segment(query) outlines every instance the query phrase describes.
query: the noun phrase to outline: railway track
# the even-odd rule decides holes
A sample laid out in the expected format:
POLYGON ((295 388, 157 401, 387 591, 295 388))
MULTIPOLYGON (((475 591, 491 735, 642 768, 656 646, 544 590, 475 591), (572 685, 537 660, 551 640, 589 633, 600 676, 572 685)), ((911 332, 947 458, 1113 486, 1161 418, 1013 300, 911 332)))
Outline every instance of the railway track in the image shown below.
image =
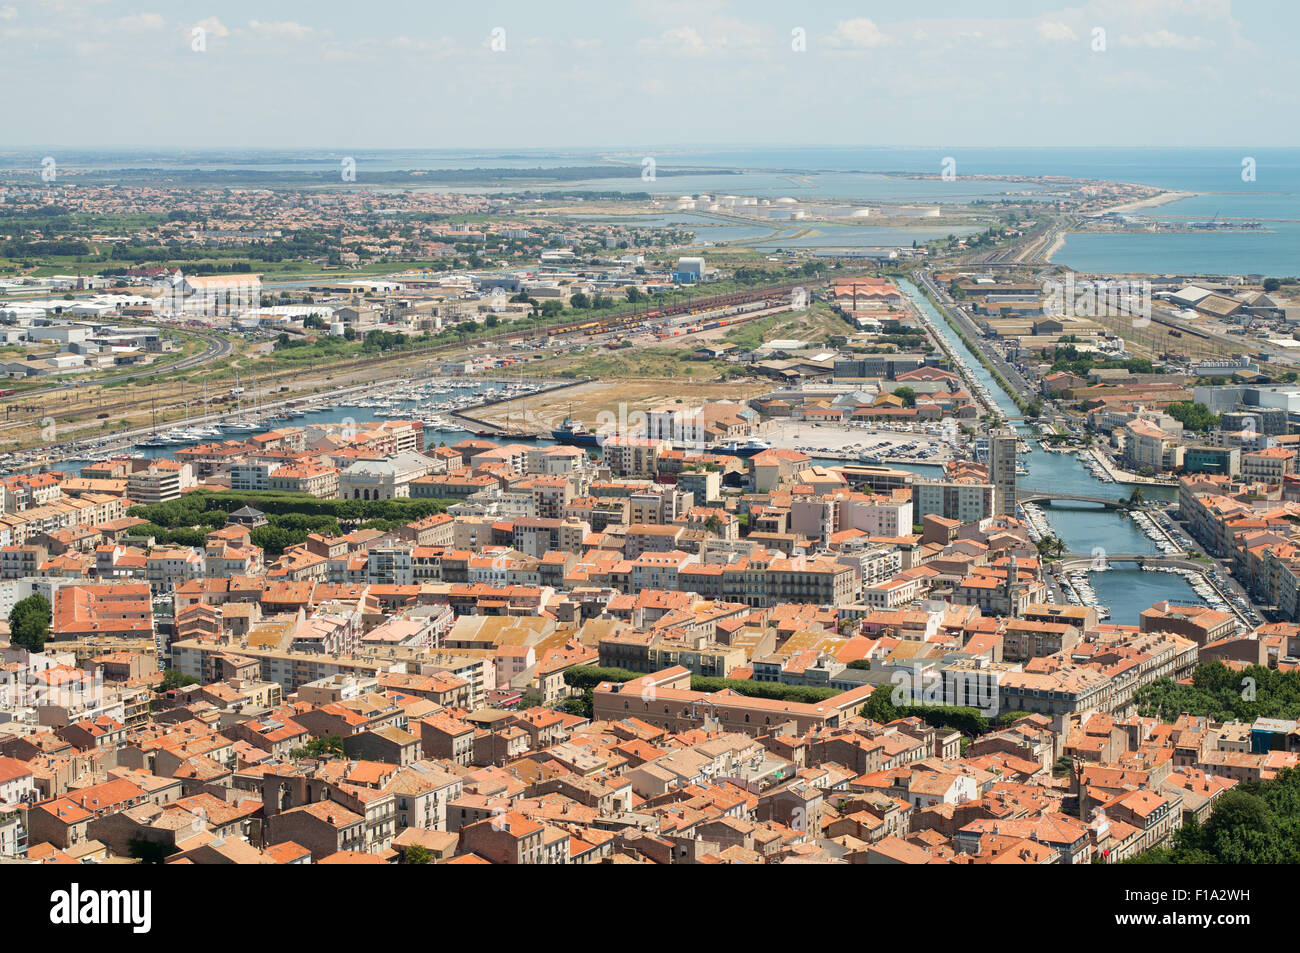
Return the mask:
MULTIPOLYGON (((825 282, 811 279, 803 283, 792 281, 722 294, 694 298, 662 306, 650 302, 635 311, 623 311, 600 320, 574 321, 559 325, 545 325, 502 333, 479 343, 500 344, 546 336, 592 333, 593 325, 604 328, 593 333, 607 333, 629 324, 717 309, 789 295, 799 288, 810 289, 825 282)), ((0 432, 30 427, 39 421, 53 420, 56 424, 121 419, 149 408, 148 397, 134 396, 68 411, 14 402, 6 408, 6 418, 0 422, 0 432)), ((327 366, 328 379, 395 367, 406 368, 467 349, 467 342, 449 342, 412 351, 400 351, 333 362, 327 366)), ((111 380, 137 379, 196 367, 234 350, 228 341, 213 335, 209 350, 156 371, 133 374, 111 380)), ((304 378, 304 368, 293 367, 258 374, 258 391, 265 395, 268 391, 304 378)), ((70 384, 65 386, 22 396, 21 400, 73 390, 70 384)), ((168 399, 167 403, 157 409, 164 412, 184 401, 168 399)))

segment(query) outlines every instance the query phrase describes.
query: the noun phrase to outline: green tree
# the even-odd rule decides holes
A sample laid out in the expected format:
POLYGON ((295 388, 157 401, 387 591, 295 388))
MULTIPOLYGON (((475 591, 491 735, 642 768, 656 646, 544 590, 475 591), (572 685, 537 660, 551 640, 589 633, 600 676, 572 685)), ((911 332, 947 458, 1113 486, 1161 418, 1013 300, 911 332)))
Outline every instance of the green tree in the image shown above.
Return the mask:
POLYGON ((160 691, 165 692, 188 685, 197 684, 198 680, 193 677, 186 674, 177 669, 167 669, 164 673, 160 686, 160 691))
POLYGON ((40 592, 16 602, 8 617, 11 645, 33 652, 40 652, 48 639, 52 615, 49 601, 40 592))
POLYGON ((410 845, 405 847, 402 853, 402 864, 429 864, 433 862, 433 854, 428 849, 418 845, 410 845))
POLYGON ((292 758, 318 758, 331 754, 340 757, 344 754, 343 741, 339 735, 332 735, 327 737, 313 738, 302 747, 295 749, 290 753, 292 758))
POLYGON ((897 388, 893 391, 894 395, 903 400, 905 407, 915 407, 916 401, 916 392, 913 388, 906 386, 897 388))
POLYGON ((1251 666, 1236 673, 1222 663, 1215 661, 1200 663, 1193 672, 1190 683, 1177 683, 1167 678, 1157 680, 1138 690, 1133 697, 1140 715, 1171 722, 1183 713, 1225 721, 1233 720, 1251 722, 1260 716, 1290 720, 1300 717, 1300 672, 1251 666))
POLYGON ((1066 543, 1059 536, 1053 535, 1048 535, 1037 541, 1036 547, 1040 555, 1045 558, 1059 558, 1067 549, 1066 543))
POLYGON ((525 710, 543 705, 544 699, 540 692, 530 688, 521 691, 521 699, 518 706, 520 710, 525 710))
POLYGON ((1215 429, 1219 426, 1219 415, 1212 413, 1205 404, 1187 401, 1177 401, 1169 404, 1166 408, 1167 413, 1182 423, 1185 428, 1196 431, 1207 431, 1215 429))
POLYGON ((896 720, 900 715, 899 710, 892 702, 893 684, 882 684, 874 690, 862 711, 863 715, 872 720, 883 724, 896 720))
POLYGON ((591 688, 584 689, 580 696, 565 697, 558 707, 565 713, 587 718, 593 717, 594 711, 594 694, 591 688))

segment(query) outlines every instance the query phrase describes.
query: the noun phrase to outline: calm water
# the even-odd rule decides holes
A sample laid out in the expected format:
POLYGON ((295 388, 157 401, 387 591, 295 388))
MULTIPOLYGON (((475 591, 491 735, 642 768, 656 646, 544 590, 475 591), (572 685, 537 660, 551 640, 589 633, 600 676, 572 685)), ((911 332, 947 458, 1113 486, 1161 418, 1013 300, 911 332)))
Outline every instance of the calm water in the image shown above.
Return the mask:
POLYGON ((944 237, 950 234, 967 235, 981 230, 976 226, 941 226, 929 228, 911 227, 850 226, 830 224, 796 222, 795 225, 813 229, 812 233, 794 238, 779 238, 751 243, 755 249, 767 251, 779 249, 861 247, 896 247, 902 245, 920 245, 931 239, 944 237))
POLYGON ((1084 271, 1106 273, 1180 273, 1300 275, 1300 149, 1215 148, 1211 149, 811 149, 701 151, 680 158, 693 164, 737 167, 749 170, 741 177, 683 177, 667 187, 680 191, 773 195, 788 183, 797 199, 817 195, 886 202, 949 202, 1002 197, 1043 198, 1052 191, 1014 182, 967 179, 974 175, 1051 175, 1136 183, 1198 194, 1142 213, 1170 220, 1223 218, 1261 220, 1272 233, 1120 234, 1071 234, 1054 260, 1084 271), (936 173, 945 157, 955 160, 957 181, 899 179, 865 174, 871 172, 936 173), (763 169, 827 169, 814 175, 776 175, 763 169), (1253 177, 1243 178, 1243 159, 1254 159, 1253 177))
MULTIPOLYGON (((1063 246, 1053 257, 1053 261, 1083 272, 1105 274, 1209 274, 1258 275, 1284 277, 1300 274, 1300 224, 1280 223, 1272 226, 1277 234, 1265 235, 1243 232, 1212 234, 1176 233, 1172 234, 1142 233, 1135 234, 1071 233, 1063 246)), ((1182 203, 1172 203, 1169 208, 1175 208, 1182 203)))
POLYGON ((1104 572, 1090 573, 1090 581, 1100 602, 1110 607, 1111 615, 1108 621, 1119 624, 1138 625, 1140 612, 1163 600, 1169 600, 1181 605, 1201 605, 1206 604, 1182 576, 1167 573, 1147 572, 1132 566, 1112 568, 1104 572))
MULTIPOLYGON (((1042 200, 1060 193, 1057 187, 998 178, 1009 176, 1062 176, 1138 183, 1200 194, 1144 213, 1150 215, 1291 220, 1265 223, 1275 233, 1087 234, 1070 236, 1055 260, 1083 271, 1110 273, 1206 273, 1284 275, 1300 274, 1300 149, 1208 148, 1183 149, 1047 148, 1042 149, 952 148, 940 149, 821 147, 669 148, 658 147, 573 150, 394 150, 353 152, 360 184, 367 169, 379 172, 476 168, 548 168, 562 166, 608 165, 629 170, 627 176, 563 183, 565 188, 650 193, 663 197, 706 194, 929 205, 1003 199, 1042 200), (936 176, 949 158, 955 164, 955 180, 905 178, 917 174, 936 176), (641 179, 641 161, 653 156, 660 174, 648 182, 641 179), (740 174, 668 174, 671 170, 730 169, 740 174), (1253 176, 1243 180, 1243 161, 1253 160, 1253 176)), ((59 164, 71 170, 153 168, 270 171, 336 171, 344 153, 286 151, 177 153, 70 150, 59 153, 59 164)), ((29 168, 41 153, 0 152, 0 167, 29 168)), ((475 193, 534 187, 520 185, 438 186, 431 188, 475 193)), ((703 241, 746 240, 754 235, 721 232, 700 233, 703 241)))
MULTIPOLYGON (((277 426, 302 426, 314 424, 340 424, 345 422, 374 423, 395 419, 376 417, 376 409, 348 404, 339 404, 330 408, 307 413, 302 417, 287 421, 265 421, 266 429, 273 429, 277 426)), ((175 450, 202 442, 217 442, 228 439, 238 440, 249 434, 229 434, 223 437, 214 438, 168 447, 138 447, 127 452, 138 453, 149 459, 171 459, 175 450)), ((441 444, 453 444, 471 437, 472 433, 462 430, 438 430, 425 428, 426 447, 436 447, 441 444)), ((401 401, 396 404, 399 409, 415 410, 424 415, 438 414, 446 416, 449 412, 430 402, 401 401)), ((71 474, 79 471, 85 464, 81 462, 62 461, 49 468, 71 474)), ((459 393, 478 393, 492 388, 494 382, 482 381, 461 389, 459 393)), ((557 442, 548 438, 531 442, 537 445, 553 445, 557 442)), ((159 424, 158 431, 163 432, 179 424, 159 424)))
MULTIPOLYGON (((742 243, 762 251, 808 248, 875 248, 919 244, 952 234, 965 235, 980 231, 980 227, 938 225, 926 227, 920 218, 915 226, 887 226, 827 224, 815 221, 773 218, 768 226, 743 223, 699 212, 684 212, 616 217, 602 216, 572 216, 581 219, 612 222, 630 227, 675 227, 689 230, 698 241, 712 243, 742 243)), ((737 209, 740 214, 755 214, 753 207, 737 209)))
MULTIPOLYGON (((1054 260, 1084 271, 1106 273, 1180 273, 1300 275, 1300 150, 1237 148, 1157 149, 921 149, 782 148, 683 152, 657 158, 660 168, 695 165, 742 169, 742 175, 662 177, 649 185, 638 178, 602 180, 605 188, 672 194, 728 194, 895 203, 938 204, 1012 198, 1036 200, 1052 197, 1053 188, 1006 180, 969 178, 973 176, 1060 176, 1137 183, 1197 194, 1187 199, 1146 210, 1142 214, 1172 221, 1219 218, 1262 220, 1268 232, 1171 234, 1073 234, 1054 260), (936 174, 947 157, 956 162, 956 181, 898 178, 877 173, 936 174), (1253 160, 1253 174, 1243 178, 1243 160, 1253 160)), ((611 159, 640 162, 630 152, 611 159)), ((600 180, 583 184, 600 189, 600 180)))
MULTIPOLYGON (((1094 504, 1066 502, 1043 507, 1051 531, 1065 541, 1071 552, 1091 554, 1097 546, 1113 553, 1158 553, 1158 548, 1126 514, 1094 504)), ((1183 576, 1143 571, 1134 567, 1089 573, 1100 602, 1111 609, 1110 622, 1137 625, 1139 612, 1164 598, 1183 604, 1199 604, 1203 602, 1183 576)), ((1073 455, 1044 452, 1031 440, 1031 453, 1020 458, 1027 463, 1029 474, 1018 477, 1021 486, 1109 498, 1127 497, 1132 489, 1122 484, 1104 482, 1093 477, 1073 455)), ((900 281, 904 291, 921 307, 992 395, 996 404, 1011 417, 1019 414, 1018 409, 940 315, 910 282, 900 281)), ((1171 488, 1151 487, 1143 489, 1149 499, 1172 499, 1176 492, 1171 488)), ((1029 433, 1031 428, 1021 425, 1020 432, 1029 433)))
POLYGON ((629 215, 625 216, 583 215, 569 216, 573 219, 604 222, 624 225, 630 228, 678 228, 692 232, 698 241, 714 243, 746 241, 765 238, 774 234, 793 233, 792 222, 774 221, 769 225, 743 223, 699 212, 682 211, 655 215, 629 215))

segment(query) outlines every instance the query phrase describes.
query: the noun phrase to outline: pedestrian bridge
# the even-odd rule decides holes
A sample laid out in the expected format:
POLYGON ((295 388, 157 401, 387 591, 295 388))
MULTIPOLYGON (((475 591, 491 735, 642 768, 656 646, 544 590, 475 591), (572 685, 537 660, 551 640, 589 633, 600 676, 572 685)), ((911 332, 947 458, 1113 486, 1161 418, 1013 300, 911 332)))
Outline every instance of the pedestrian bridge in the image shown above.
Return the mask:
POLYGON ((1016 492, 1017 503, 1032 503, 1075 502, 1096 504, 1109 509, 1123 509, 1129 506, 1128 499, 1066 493, 1046 490, 1026 488, 1018 488, 1016 492))

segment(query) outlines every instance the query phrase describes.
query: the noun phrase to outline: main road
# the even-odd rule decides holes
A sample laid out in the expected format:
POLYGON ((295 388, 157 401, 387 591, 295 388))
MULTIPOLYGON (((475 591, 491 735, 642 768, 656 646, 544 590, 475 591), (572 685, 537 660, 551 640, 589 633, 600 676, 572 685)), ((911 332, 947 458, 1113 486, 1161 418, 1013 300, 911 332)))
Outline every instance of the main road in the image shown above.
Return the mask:
POLYGON ((913 278, 929 295, 943 315, 952 321, 1004 379, 1014 390, 1023 403, 1027 404, 1039 400, 1038 392, 1013 365, 1009 364, 984 335, 965 312, 934 279, 928 269, 917 269, 913 274, 913 278))
MULTIPOLYGON (((234 343, 227 338, 212 332, 186 328, 185 332, 201 339, 206 343, 203 351, 174 362, 161 365, 153 365, 135 370, 93 379, 84 382, 99 386, 161 374, 192 369, 234 354, 234 343)), ((10 398, 16 400, 55 394, 79 387, 84 381, 67 381, 45 388, 15 393, 10 398)))

